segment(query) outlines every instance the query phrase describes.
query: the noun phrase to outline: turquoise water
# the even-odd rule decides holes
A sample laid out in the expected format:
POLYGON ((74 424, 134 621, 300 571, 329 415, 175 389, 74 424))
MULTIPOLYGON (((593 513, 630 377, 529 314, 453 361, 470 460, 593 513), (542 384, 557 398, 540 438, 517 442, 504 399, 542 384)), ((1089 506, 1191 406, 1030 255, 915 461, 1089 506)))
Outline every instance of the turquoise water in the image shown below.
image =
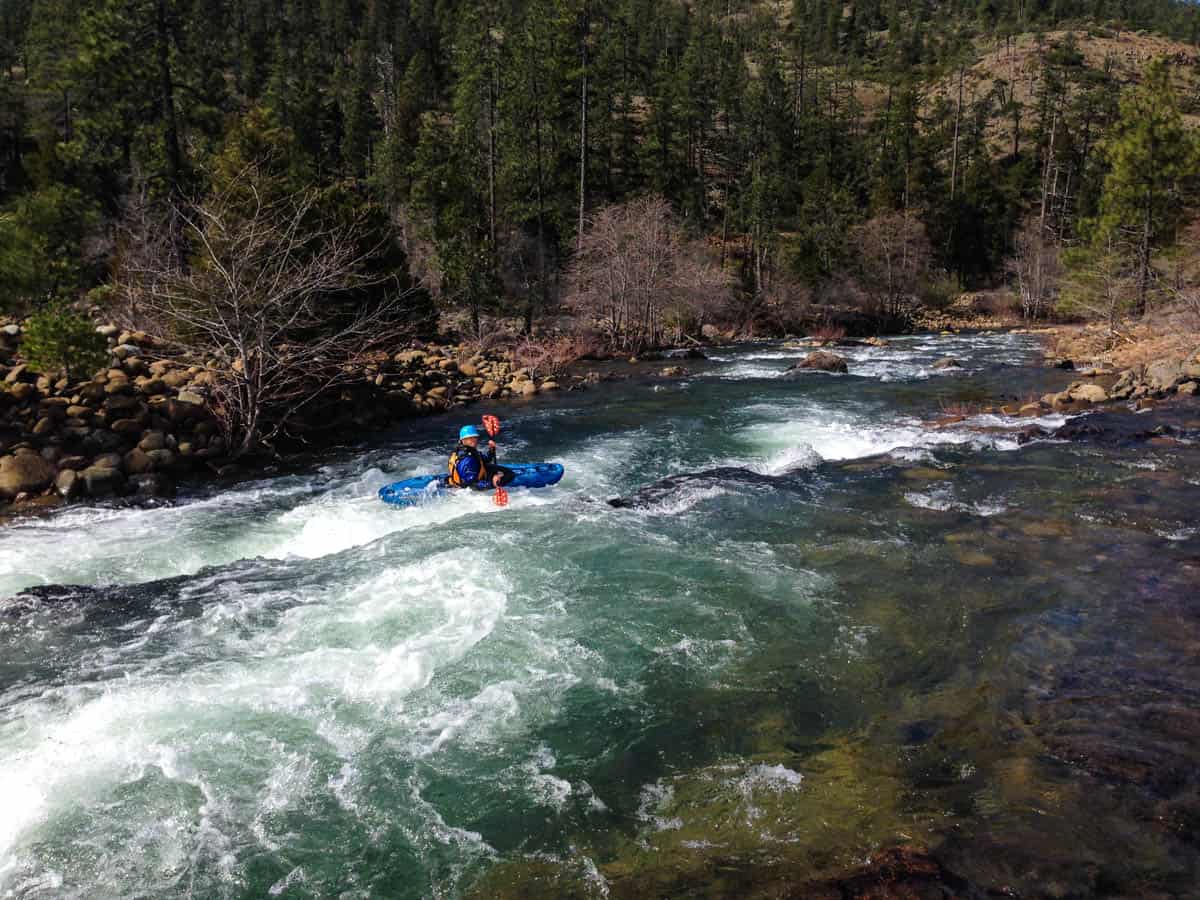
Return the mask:
POLYGON ((0 531, 0 620, 0 897, 177 897, 740 896, 839 872, 890 846, 920 846, 981 887, 1055 896, 1186 891, 1197 875, 1197 611, 1199 456, 1189 442, 1162 440, 1130 448, 1042 442, 1019 448, 1011 423, 983 415, 939 429, 927 423, 962 402, 1059 388, 1066 376, 1030 367, 1037 348, 1023 335, 898 339, 889 349, 851 348, 851 376, 781 376, 798 352, 770 344, 724 348, 682 380, 628 383, 497 410, 505 420, 503 456, 564 463, 568 475, 557 489, 517 493, 503 511, 476 493, 405 511, 374 498, 383 483, 441 468, 459 420, 435 419, 331 456, 326 465, 148 509, 70 509, 0 531), (722 475, 676 478, 668 491, 638 491, 666 477, 722 469, 722 475), (931 362, 949 354, 965 361, 963 372, 936 372, 931 362))

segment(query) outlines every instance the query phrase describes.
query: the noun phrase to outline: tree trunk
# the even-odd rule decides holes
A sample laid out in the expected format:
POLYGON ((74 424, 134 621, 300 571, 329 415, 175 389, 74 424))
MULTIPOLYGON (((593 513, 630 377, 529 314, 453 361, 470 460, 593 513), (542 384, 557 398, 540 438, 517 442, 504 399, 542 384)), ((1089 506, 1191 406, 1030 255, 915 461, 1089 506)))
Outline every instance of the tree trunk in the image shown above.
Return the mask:
POLYGON ((577 238, 577 252, 581 246, 585 226, 586 196, 587 152, 588 142, 588 86, 589 78, 588 41, 590 28, 589 5, 584 2, 583 31, 581 43, 582 71, 580 125, 579 188, 577 238))
POLYGON ((161 110, 163 124, 167 171, 168 191, 172 208, 170 224, 173 248, 180 268, 186 266, 186 253, 183 240, 183 225, 179 209, 183 201, 182 171, 183 163, 178 133, 173 80, 170 65, 170 38, 166 4, 168 0, 156 0, 156 44, 161 110))

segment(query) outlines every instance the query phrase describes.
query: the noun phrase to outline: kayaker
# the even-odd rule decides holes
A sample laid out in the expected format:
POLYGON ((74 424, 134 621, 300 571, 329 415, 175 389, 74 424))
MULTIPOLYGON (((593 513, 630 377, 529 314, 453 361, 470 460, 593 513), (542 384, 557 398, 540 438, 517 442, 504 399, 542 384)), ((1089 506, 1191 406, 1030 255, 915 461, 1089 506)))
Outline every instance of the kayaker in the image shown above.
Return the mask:
POLYGON ((496 442, 489 439, 486 454, 479 451, 479 443, 482 436, 476 426, 468 425, 460 428, 458 444, 449 459, 449 485, 453 487, 471 487, 485 491, 491 487, 502 487, 510 483, 515 476, 514 472, 496 464, 496 442))

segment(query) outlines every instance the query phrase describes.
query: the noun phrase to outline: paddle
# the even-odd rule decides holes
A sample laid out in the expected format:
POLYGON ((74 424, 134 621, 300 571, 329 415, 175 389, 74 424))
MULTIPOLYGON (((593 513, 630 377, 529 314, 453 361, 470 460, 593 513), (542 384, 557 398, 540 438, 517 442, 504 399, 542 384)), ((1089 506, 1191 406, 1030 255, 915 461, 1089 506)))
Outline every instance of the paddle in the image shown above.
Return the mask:
MULTIPOLYGON (((482 416, 482 423, 490 438, 494 440, 499 435, 501 428, 499 419, 493 415, 488 414, 482 416)), ((496 506, 503 507, 507 505, 509 501, 508 493, 504 487, 496 486, 493 497, 493 501, 496 506)))

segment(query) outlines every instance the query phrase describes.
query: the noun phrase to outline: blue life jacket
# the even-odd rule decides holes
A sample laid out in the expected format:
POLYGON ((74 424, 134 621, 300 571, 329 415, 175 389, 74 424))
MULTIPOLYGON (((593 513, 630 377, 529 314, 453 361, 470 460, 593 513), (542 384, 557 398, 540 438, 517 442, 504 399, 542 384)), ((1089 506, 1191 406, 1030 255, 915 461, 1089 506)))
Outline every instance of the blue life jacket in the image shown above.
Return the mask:
POLYGON ((448 470, 450 486, 465 487, 488 483, 490 476, 490 466, 495 464, 495 453, 491 449, 486 456, 475 449, 460 443, 450 456, 448 470))

